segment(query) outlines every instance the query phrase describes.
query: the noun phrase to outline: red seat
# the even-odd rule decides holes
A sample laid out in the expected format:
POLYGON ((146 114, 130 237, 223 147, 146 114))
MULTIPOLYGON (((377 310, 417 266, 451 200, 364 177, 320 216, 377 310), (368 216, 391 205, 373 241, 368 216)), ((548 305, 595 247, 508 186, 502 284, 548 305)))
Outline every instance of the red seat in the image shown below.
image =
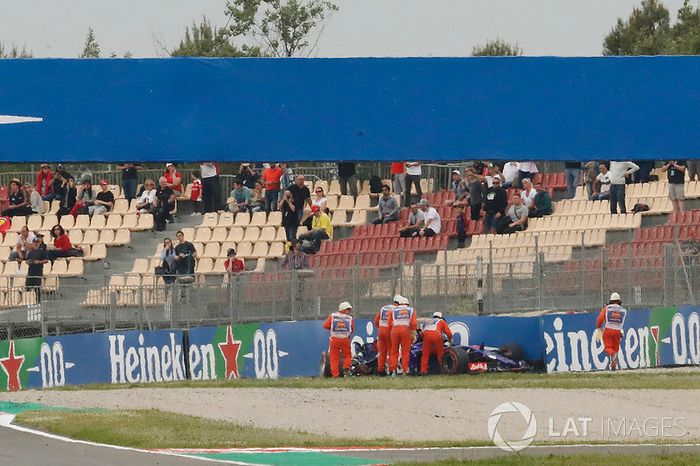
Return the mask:
POLYGON ((700 225, 700 210, 694 210, 690 212, 687 212, 687 214, 690 214, 690 218, 689 222, 695 225, 700 225))

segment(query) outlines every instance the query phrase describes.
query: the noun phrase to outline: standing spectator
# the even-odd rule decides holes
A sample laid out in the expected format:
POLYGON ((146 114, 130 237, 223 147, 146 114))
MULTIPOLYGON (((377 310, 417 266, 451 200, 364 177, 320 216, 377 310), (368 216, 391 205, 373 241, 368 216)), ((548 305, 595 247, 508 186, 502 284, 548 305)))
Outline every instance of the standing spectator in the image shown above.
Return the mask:
POLYGON ((44 207, 43 200, 40 194, 34 188, 30 183, 26 183, 24 187, 24 194, 26 199, 28 200, 29 206, 31 209, 31 213, 35 214, 44 215, 44 207))
POLYGON ((424 216, 424 226, 415 234, 412 236, 431 237, 440 234, 441 230, 441 219, 436 209, 430 206, 428 199, 421 199, 419 204, 424 216))
POLYGON ((233 213, 246 212, 250 211, 253 198, 251 190, 243 184, 242 180, 234 180, 234 188, 229 195, 232 200, 228 205, 228 210, 233 213))
POLYGON ((686 160, 676 160, 674 161, 667 161, 665 165, 661 168, 661 172, 668 172, 668 186, 669 198, 673 205, 673 210, 676 212, 683 212, 683 202, 685 198, 684 189, 686 166, 686 160))
POLYGON ((292 194, 289 190, 284 191, 282 199, 280 203, 280 209, 282 213, 282 224, 284 228, 287 241, 296 241, 298 227, 300 223, 299 218, 297 215, 292 194))
POLYGON ((407 221, 407 225, 399 229, 400 236, 405 238, 415 236, 420 230, 424 222, 424 215, 416 203, 412 203, 410 207, 410 212, 407 221))
POLYGON ((308 258, 306 254, 302 251, 301 246, 301 242, 296 240, 292 240, 292 248, 288 252, 281 263, 281 268, 288 270, 299 270, 308 269, 308 258))
POLYGON ((287 163, 280 163, 280 167, 283 173, 280 180, 280 189, 282 192, 288 189, 292 185, 294 181, 293 174, 293 169, 289 168, 287 163))
POLYGON ((37 174, 36 179, 36 189, 41 197, 48 196, 50 195, 52 191, 53 175, 50 169, 48 164, 42 164, 40 170, 37 174))
POLYGON ((75 186, 75 181, 73 177, 68 177, 66 180, 66 188, 65 193, 63 198, 60 202, 60 206, 57 215, 59 218, 70 213, 75 205, 77 200, 77 190, 75 186))
POLYGON ((313 248, 313 253, 319 252, 322 239, 323 240, 332 240, 333 234, 333 228, 330 217, 320 210, 318 206, 312 206, 311 210, 313 215, 312 228, 309 232, 299 237, 300 240, 312 241, 314 243, 313 248))
POLYGON ((497 227, 507 208, 508 200, 508 195, 505 189, 501 185, 500 179, 494 179, 492 187, 488 189, 485 197, 484 208, 484 214, 483 234, 494 233, 497 227))
POLYGON ((227 252, 227 258, 224 263, 224 267, 226 271, 226 275, 228 278, 229 283, 230 281, 231 275, 238 274, 245 271, 245 267, 244 262, 240 259, 236 258, 236 252, 234 248, 229 248, 227 252))
POLYGON ((567 191, 568 199, 574 199, 576 193, 576 189, 581 183, 581 162, 565 162, 565 175, 567 186, 567 191))
POLYGON ((463 180, 461 174, 459 170, 453 170, 452 175, 452 179, 450 184, 450 188, 453 192, 455 196, 455 203, 466 203, 468 195, 468 189, 467 182, 463 180))
POLYGON ((270 167, 266 169, 262 172, 262 176, 265 186, 265 211, 269 212, 272 211, 277 210, 278 201, 280 190, 280 181, 284 171, 276 163, 272 163, 270 167))
POLYGON ((90 206, 93 206, 96 200, 97 192, 93 189, 91 181, 89 178, 85 178, 81 186, 78 188, 77 193, 76 202, 70 212, 74 217, 80 214, 88 214, 90 206))
POLYGON ((197 254, 195 247, 191 242, 185 240, 183 231, 177 231, 176 236, 178 243, 175 247, 175 270, 177 275, 193 275, 194 273, 197 254))
POLYGON ((481 211, 483 203, 484 194, 483 176, 479 175, 470 167, 467 171, 467 183, 469 195, 468 201, 470 208, 470 216, 472 221, 478 221, 481 216, 481 211))
POLYGON ((532 181, 534 175, 538 173, 538 169, 534 161, 526 161, 520 162, 519 171, 519 177, 518 175, 520 186, 524 187, 523 182, 525 179, 529 179, 532 181))
POLYGON ((176 264, 176 253, 171 238, 165 238, 163 242, 163 249, 161 250, 160 257, 161 263, 155 270, 155 275, 163 278, 164 283, 171 284, 175 282, 176 264))
POLYGON ((159 186, 155 194, 155 198, 152 204, 151 212, 154 216, 155 230, 160 231, 165 230, 166 223, 172 219, 171 214, 175 207, 176 197, 175 193, 171 187, 169 187, 165 177, 161 177, 159 180, 159 186))
POLYGON ((541 182, 537 182, 535 186, 536 194, 533 202, 533 206, 530 210, 529 217, 534 218, 541 217, 552 214, 552 205, 551 198, 548 191, 544 189, 541 182))
POLYGON ((504 177, 505 183, 502 183, 502 188, 506 189, 511 187, 517 185, 517 180, 520 169, 520 164, 516 161, 509 161, 504 165, 502 173, 504 177))
POLYGON ((127 162, 117 166, 117 169, 121 169, 121 177, 123 194, 129 204, 136 196, 138 181, 138 174, 137 165, 131 162, 127 162))
POLYGON ((651 172, 654 168, 655 161, 644 160, 635 162, 640 168, 633 176, 633 183, 648 183, 651 172))
POLYGON ((584 173, 583 175, 586 188, 586 195, 589 200, 593 200, 594 185, 598 174, 598 164, 594 161, 588 161, 584 166, 584 173))
POLYGON ((114 205, 114 194, 109 189, 109 184, 108 180, 100 180, 100 187, 101 191, 97 194, 93 205, 89 207, 89 215, 100 214, 104 214, 111 211, 114 205))
POLYGON ((300 224, 303 218, 304 212, 304 205, 306 204, 310 208, 312 207, 311 196, 309 189, 305 184, 305 179, 303 175, 297 175, 295 179, 295 183, 288 188, 292 196, 296 212, 300 224))
POLYGON ((13 179, 10 183, 9 206, 2 211, 2 216, 10 217, 19 216, 26 216, 31 215, 32 211, 27 198, 19 180, 13 179))
POLYGON ((144 188, 140 196, 137 201, 136 206, 137 212, 142 213, 149 213, 151 210, 156 197, 156 192, 157 192, 154 181, 150 179, 146 179, 144 183, 144 188))
POLYGON ((48 256, 46 250, 42 243, 44 235, 38 234, 29 245, 26 255, 26 261, 28 265, 27 276, 25 283, 27 291, 35 291, 37 302, 40 301, 40 293, 43 277, 43 270, 44 266, 48 261, 48 256))
POLYGON ((513 203, 507 211, 507 215, 502 217, 496 229, 498 234, 509 234, 519 231, 526 230, 529 211, 525 205, 521 196, 516 192, 513 197, 513 203))
POLYGON ((355 199, 358 194, 356 172, 356 163, 342 162, 337 164, 338 174, 341 193, 343 195, 347 195, 349 184, 350 192, 355 199))
POLYGON ((191 175, 192 179, 192 186, 190 198, 193 207, 193 211, 192 216, 197 215, 201 215, 203 211, 202 188, 201 176, 198 171, 194 171, 191 175))
POLYGON ((416 191, 419 199, 422 199, 422 190, 420 183, 422 173, 421 162, 417 161, 413 161, 411 162, 406 162, 406 175, 405 202, 405 206, 410 206, 411 200, 412 185, 416 186, 416 191))
POLYGON ((626 177, 639 170, 639 166, 630 161, 612 161, 610 164, 610 196, 609 194, 611 214, 617 214, 617 208, 619 204, 621 214, 626 214, 625 193, 626 177))
POLYGON ((391 171, 394 193, 401 196, 405 196, 406 187, 406 183, 405 162, 391 162, 391 171))
POLYGON ((533 187, 532 182, 528 177, 522 180, 523 189, 520 194, 523 200, 525 205, 528 209, 532 208, 534 204, 534 200, 537 192, 533 187))
POLYGON ((34 233, 30 231, 26 225, 21 228, 20 234, 17 237, 14 251, 10 252, 8 260, 11 261, 21 261, 25 259, 29 246, 34 240, 36 237, 34 233))
POLYGON ((611 176, 606 163, 601 163, 599 166, 599 173, 596 177, 592 189, 592 193, 589 200, 607 200, 610 196, 611 176))
POLYGON ((182 193, 182 176, 177 170, 174 164, 170 163, 166 163, 166 170, 163 176, 165 177, 168 186, 175 192, 176 196, 180 196, 182 193))
POLYGON ((687 171, 689 176, 689 180, 692 181, 696 180, 700 182, 700 159, 690 159, 686 160, 687 166, 687 171))
POLYGON ((486 183, 486 187, 488 188, 492 187, 494 179, 498 178, 501 182, 502 185, 505 181, 505 178, 500 172, 499 166, 494 164, 487 168, 487 174, 483 177, 486 183))
POLYGON ((83 252, 81 247, 77 245, 74 247, 64 229, 61 225, 55 225, 52 229, 50 233, 53 240, 53 245, 47 246, 49 259, 53 262, 56 258, 63 257, 71 257, 82 256, 83 252))
POLYGON ((456 227, 458 243, 458 248, 464 248, 467 235, 466 220, 464 214, 464 204, 459 204, 454 206, 456 221, 456 227))
POLYGON ((379 199, 378 204, 378 218, 373 222, 375 225, 397 221, 399 217, 399 207, 394 197, 390 193, 390 187, 387 185, 382 185, 382 195, 379 199))
POLYGON ((251 170, 249 163, 242 163, 239 168, 239 173, 238 177, 243 183, 247 188, 252 189, 255 187, 255 183, 257 182, 259 177, 251 170))
POLYGON ((221 189, 218 165, 213 162, 204 162, 200 164, 201 180, 202 189, 201 194, 204 212, 205 213, 217 212, 221 206, 221 189))

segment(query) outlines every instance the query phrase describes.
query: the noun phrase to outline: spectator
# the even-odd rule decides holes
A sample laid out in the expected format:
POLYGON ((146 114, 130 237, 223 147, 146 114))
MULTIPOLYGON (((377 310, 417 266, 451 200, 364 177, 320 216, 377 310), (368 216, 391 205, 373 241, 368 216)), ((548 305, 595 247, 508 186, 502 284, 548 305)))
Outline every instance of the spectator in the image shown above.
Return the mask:
POLYGON ((313 246, 307 250, 309 252, 317 253, 320 249, 321 240, 327 240, 332 239, 333 233, 333 228, 330 217, 317 206, 312 206, 311 209, 313 215, 312 228, 309 232, 299 237, 300 240, 313 242, 313 246))
POLYGON ((172 221, 171 212, 175 209, 176 195, 172 188, 169 186, 165 177, 161 177, 159 180, 159 186, 155 193, 155 197, 152 204, 151 212, 154 216, 155 230, 160 231, 166 230, 165 229, 167 221, 172 221))
POLYGON ((464 214, 464 204, 459 204, 454 207, 456 218, 456 227, 458 243, 458 248, 462 248, 465 246, 466 236, 467 238, 466 220, 464 214))
POLYGON ((296 240, 298 227, 300 223, 296 211, 292 194, 289 190, 283 192, 283 197, 280 203, 280 209, 282 213, 282 224, 285 230, 287 241, 292 241, 296 240))
POLYGON ((127 162, 117 166, 117 169, 121 170, 121 184, 124 197, 126 198, 129 204, 136 196, 138 181, 138 174, 137 165, 131 162, 127 162))
POLYGON ((66 194, 67 188, 67 178, 65 177, 66 173, 62 171, 57 170, 53 175, 53 179, 51 183, 51 191, 46 195, 42 196, 42 200, 50 202, 54 200, 61 201, 66 194))
POLYGON ((301 242, 293 239, 292 243, 292 247, 286 255, 281 263, 281 268, 288 270, 299 270, 308 269, 309 265, 307 255, 302 251, 301 246, 301 242))
POLYGON ((297 175, 295 179, 295 183, 290 186, 289 190, 292 196, 299 223, 302 221, 304 213, 304 205, 306 204, 310 209, 312 206, 311 195, 309 190, 305 183, 305 179, 303 175, 297 175))
POLYGON ((230 192, 228 210, 233 213, 246 212, 250 211, 250 205, 252 202, 252 190, 245 186, 241 180, 234 180, 234 189, 230 192))
POLYGON ((175 282, 176 266, 176 253, 171 238, 165 238, 163 242, 163 249, 161 250, 160 257, 161 262, 159 266, 155 268, 155 276, 161 276, 166 284, 171 284, 175 282))
POLYGON ((294 181, 293 174, 293 169, 289 168, 287 163, 280 163, 280 167, 283 173, 280 179, 280 188, 282 192, 287 191, 294 181))
POLYGON ((574 199, 576 193, 576 189, 581 183, 581 162, 565 162, 565 175, 567 186, 567 193, 568 199, 574 199))
POLYGON ((19 180, 13 179, 10 183, 9 206, 2 211, 2 216, 10 217, 19 216, 27 216, 32 214, 32 210, 29 204, 29 199, 27 198, 19 180))
POLYGON ((177 170, 174 164, 170 163, 166 163, 166 170, 163 176, 165 177, 168 186, 175 192, 176 196, 182 195, 182 176, 177 170))
MULTIPOLYGON (((324 194, 323 188, 318 186, 315 190, 316 197, 312 200, 312 206, 318 206, 320 210, 330 215, 330 211, 327 207, 327 199, 324 194)), ((313 215, 310 213, 304 216, 304 218, 301 223, 301 224, 305 226, 310 230, 311 228, 313 215)))
POLYGON ((596 177, 592 189, 592 193, 589 199, 592 200, 606 200, 610 198, 611 175, 608 170, 608 166, 604 163, 600 163, 599 168, 599 173, 596 177))
POLYGON ((265 186, 265 211, 270 212, 278 209, 277 208, 280 190, 280 181, 284 171, 276 163, 272 163, 270 167, 264 170, 262 174, 262 178, 265 186))
POLYGON ((60 200, 60 206, 57 215, 60 219, 61 216, 69 214, 72 210, 76 203, 77 197, 77 190, 75 186, 75 181, 73 177, 68 177, 66 180, 66 184, 64 197, 60 200))
POLYGON ((534 175, 538 173, 538 169, 534 161, 527 161, 523 162, 520 162, 518 178, 519 178, 520 186, 524 187, 523 182, 525 179, 529 179, 532 181, 534 175))
POLYGON ((343 162, 337 164, 339 181, 341 193, 343 195, 347 195, 348 191, 348 186, 349 184, 351 194, 356 198, 358 194, 356 172, 356 164, 354 163, 343 162))
POLYGON ((507 215, 502 217, 496 229, 498 234, 508 234, 526 230, 529 211, 519 193, 515 193, 513 197, 514 202, 507 211, 507 215))
POLYGON ((192 187, 190 197, 192 204, 193 209, 192 216, 201 215, 203 210, 202 191, 202 187, 201 176, 198 171, 194 171, 191 175, 192 181, 192 187))
POLYGON ((257 212, 263 210, 265 206, 265 191, 262 181, 257 181, 251 193, 250 212, 257 212))
POLYGON ((41 197, 48 196, 52 193, 53 175, 48 164, 41 164, 40 170, 37 174, 36 179, 36 189, 41 197))
POLYGON ((455 196, 455 200, 454 203, 466 203, 468 196, 468 187, 466 181, 462 179, 461 174, 459 170, 453 170, 452 175, 452 179, 450 184, 450 188, 453 192, 455 196))
POLYGON ((494 179, 498 178, 502 185, 505 181, 504 176, 500 172, 500 168, 496 165, 492 165, 487 168, 487 174, 484 178, 486 183, 486 188, 491 188, 493 184, 494 179))
POLYGON ((494 178, 492 187, 488 189, 485 197, 484 208, 484 217, 483 234, 494 233, 497 227, 507 208, 508 200, 508 195, 506 190, 501 185, 501 180, 498 178, 494 178))
POLYGON ((225 260, 224 267, 226 271, 226 274, 230 281, 230 275, 237 274, 245 271, 245 267, 244 262, 240 259, 236 258, 236 252, 234 248, 229 248, 227 252, 227 259, 225 260))
POLYGON ((424 217, 424 223, 423 227, 419 229, 418 233, 412 236, 429 237, 435 236, 441 232, 441 219, 437 211, 429 205, 429 201, 426 199, 421 199, 419 205, 424 217))
POLYGON ((391 162, 391 171, 394 193, 404 197, 406 188, 406 183, 405 162, 391 162))
POLYGON ((533 206, 530 210, 529 217, 534 218, 541 217, 552 214, 552 205, 551 198, 548 191, 544 189, 541 182, 537 182, 535 186, 536 194, 533 202, 533 206))
POLYGON ((92 187, 92 184, 90 178, 85 178, 81 186, 78 188, 77 193, 76 202, 70 212, 71 215, 76 216, 80 214, 89 214, 89 208, 95 204, 97 193, 92 187))
POLYGON ((100 214, 104 214, 111 211, 114 205, 114 194, 109 188, 109 182, 106 180, 100 180, 100 187, 101 191, 97 194, 93 205, 88 208, 90 215, 100 214))
POLYGON ((197 257, 197 253, 193 244, 189 241, 185 241, 184 234, 182 231, 177 231, 176 236, 178 243, 175 247, 175 271, 177 275, 194 275, 195 265, 197 257))
MULTIPOLYGON (((598 164, 594 161, 588 161, 584 166, 584 181, 586 188, 586 194, 589 200, 593 200, 594 186, 598 173, 598 164)), ((608 187, 609 189, 609 182, 608 187)))
POLYGON ((21 228, 20 234, 17 237, 14 251, 10 252, 8 260, 11 261, 21 261, 25 259, 27 250, 36 237, 34 233, 30 231, 26 225, 21 228))
POLYGON ((61 225, 55 225, 52 229, 50 233, 53 240, 53 245, 47 246, 48 252, 47 251, 48 257, 52 262, 57 258, 62 257, 78 257, 84 255, 81 247, 77 245, 74 247, 64 229, 61 225))
POLYGON ((238 178, 243 182, 244 186, 250 189, 254 189, 255 185, 259 178, 251 169, 249 163, 242 163, 239 168, 239 173, 238 178))
POLYGON ((536 196, 537 192, 533 187, 532 181, 528 177, 522 180, 523 189, 520 194, 526 207, 529 209, 533 208, 535 196, 536 196))
POLYGON ((517 185, 518 180, 517 180, 520 169, 520 164, 516 161, 509 161, 504 165, 502 173, 505 181, 502 185, 503 188, 506 189, 517 185))
POLYGON ((420 183, 422 173, 421 162, 417 161, 406 162, 406 178, 405 201, 405 206, 409 206, 411 199, 412 185, 415 186, 418 197, 418 199, 422 199, 422 190, 420 183))
POLYGON ((48 257, 46 249, 43 245, 43 235, 38 234, 28 246, 28 249, 26 253, 26 261, 28 265, 27 276, 25 283, 26 289, 28 291, 35 291, 37 302, 40 301, 40 293, 43 277, 43 270, 44 266, 48 261, 48 257))
POLYGON ((618 204, 620 208, 620 213, 624 214, 626 213, 625 194, 626 177, 639 170, 639 166, 630 161, 612 161, 610 164, 610 191, 609 196, 611 213, 616 215, 618 204))
POLYGON ((689 176, 689 180, 692 181, 696 180, 700 182, 700 159, 690 159, 686 160, 687 166, 687 171, 689 176))
POLYGON ((674 161, 667 161, 661 169, 662 172, 668 172, 668 186, 669 198, 673 205, 674 212, 682 212, 684 207, 683 202, 685 198, 684 189, 686 166, 686 160, 676 160, 674 161))
POLYGON ((483 203, 484 192, 483 183, 483 176, 477 174, 471 167, 466 170, 467 176, 467 183, 469 195, 468 197, 468 201, 470 208, 470 216, 472 221, 478 221, 481 216, 481 211, 483 203))
POLYGON ((204 162, 200 164, 201 182, 201 200, 204 213, 217 212, 221 206, 221 188, 218 165, 213 162, 204 162))
POLYGON ((415 234, 419 232, 424 222, 424 215, 416 203, 412 203, 410 207, 410 211, 407 222, 407 225, 403 227, 399 230, 400 237, 411 237, 415 234))
POLYGON ((44 215, 44 207, 43 200, 40 194, 34 188, 30 183, 26 183, 24 187, 24 194, 26 199, 28 199, 32 214, 44 215))
POLYGON ((144 189, 138 199, 136 203, 136 210, 140 213, 148 213, 152 210, 154 201, 156 197, 156 192, 157 192, 154 181, 150 179, 146 179, 144 183, 144 189))
POLYGON ((654 161, 644 160, 635 162, 640 168, 633 176, 633 183, 645 183, 649 182, 650 175, 655 165, 654 161))
POLYGON ((390 187, 387 185, 382 185, 382 196, 380 196, 378 203, 378 218, 373 222, 375 225, 380 224, 394 222, 399 219, 399 207, 397 201, 390 193, 390 187))

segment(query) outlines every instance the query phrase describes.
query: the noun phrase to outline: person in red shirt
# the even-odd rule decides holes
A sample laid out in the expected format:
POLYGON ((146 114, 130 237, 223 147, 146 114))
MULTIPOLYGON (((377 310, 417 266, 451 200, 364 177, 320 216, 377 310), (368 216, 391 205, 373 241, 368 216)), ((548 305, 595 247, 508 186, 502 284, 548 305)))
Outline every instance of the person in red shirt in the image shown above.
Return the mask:
POLYGON ((47 196, 52 192, 53 173, 51 171, 48 164, 42 164, 40 170, 37 174, 36 179, 36 190, 42 197, 47 196))
POLYGON ((79 245, 74 247, 64 229, 61 225, 56 225, 51 229, 50 233, 53 240, 53 246, 47 246, 49 259, 53 262, 56 258, 63 257, 73 257, 82 255, 82 249, 79 245))
POLYGON ((192 186, 190 199, 193 203, 193 211, 192 215, 200 215, 202 212, 202 199, 201 195, 202 191, 202 183, 200 179, 200 172, 196 171, 192 173, 192 186))
POLYGON ((597 323, 596 328, 601 330, 598 330, 596 338, 599 342, 602 337, 606 352, 609 356, 610 360, 610 369, 615 371, 619 363, 618 356, 625 318, 626 318, 627 310, 621 306, 621 299, 619 293, 615 292, 611 294, 609 304, 602 309, 597 319, 597 323))
POLYGON ((262 180, 265 186, 265 210, 268 212, 277 210, 278 206, 278 201, 280 190, 280 180, 284 173, 278 164, 272 163, 269 168, 265 169, 262 173, 262 180))
POLYGON ((422 332, 422 337, 423 343, 422 350, 421 367, 420 371, 422 375, 427 375, 429 366, 429 361, 432 354, 437 355, 438 366, 441 367, 444 349, 443 342, 443 333, 450 342, 452 338, 452 333, 443 317, 442 312, 434 312, 431 319, 427 320, 423 325, 422 332))
POLYGON ((241 272, 245 271, 245 267, 244 262, 240 259, 236 258, 236 253, 235 249, 231 248, 227 252, 227 258, 225 261, 224 266, 226 270, 228 275, 237 274, 241 272))
POLYGON ((378 328, 377 348, 378 352, 378 360, 377 371, 379 375, 386 375, 386 364, 391 346, 391 330, 388 323, 389 314, 394 307, 398 306, 403 297, 399 295, 394 296, 393 304, 386 305, 381 308, 375 317, 374 322, 375 328, 378 328))
POLYGON ((393 178, 393 189, 395 194, 403 195, 406 189, 405 168, 405 162, 391 162, 391 174, 393 178))
POLYGON ((180 196, 182 192, 182 178, 181 174, 177 171, 175 166, 171 163, 166 163, 166 170, 163 175, 166 179, 168 188, 169 187, 174 191, 177 196, 180 196))
POLYGON ((389 364, 389 369, 392 376, 396 376, 396 372, 398 367, 399 351, 399 346, 401 349, 401 364, 404 376, 408 373, 410 360, 410 350, 411 344, 415 339, 415 333, 417 330, 417 320, 415 310, 409 306, 408 298, 402 297, 398 305, 393 308, 389 314, 388 324, 391 329, 391 348, 389 364))
POLYGON ((329 354, 332 377, 336 378, 340 376, 340 357, 342 352, 344 376, 351 368, 352 357, 351 346, 351 336, 354 331, 354 326, 353 319, 351 315, 352 307, 348 301, 340 303, 338 312, 330 314, 322 326, 330 332, 329 354))

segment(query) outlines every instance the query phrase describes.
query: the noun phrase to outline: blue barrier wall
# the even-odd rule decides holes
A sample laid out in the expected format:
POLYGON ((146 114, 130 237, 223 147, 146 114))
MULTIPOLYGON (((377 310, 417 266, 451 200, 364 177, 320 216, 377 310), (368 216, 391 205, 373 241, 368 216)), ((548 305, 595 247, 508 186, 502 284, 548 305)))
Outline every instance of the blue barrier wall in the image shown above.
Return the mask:
POLYGON ((521 57, 509 58, 258 59, 0 60, 0 124, 4 115, 37 117, 43 121, 0 125, 0 161, 175 161, 366 160, 547 159, 654 159, 695 157, 700 151, 699 89, 694 78, 700 75, 700 57, 618 57, 584 58, 521 57))

